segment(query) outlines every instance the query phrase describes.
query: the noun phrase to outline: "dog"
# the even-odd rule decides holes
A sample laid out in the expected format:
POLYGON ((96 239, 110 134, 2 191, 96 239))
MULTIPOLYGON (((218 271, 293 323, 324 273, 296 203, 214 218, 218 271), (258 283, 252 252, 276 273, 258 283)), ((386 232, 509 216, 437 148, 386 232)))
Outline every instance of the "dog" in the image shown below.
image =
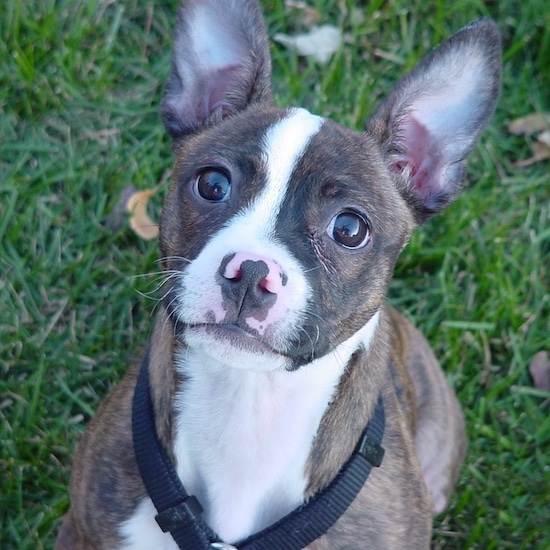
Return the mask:
POLYGON ((500 87, 500 40, 496 24, 485 18, 472 23, 441 44, 401 80, 358 133, 300 108, 276 108, 272 92, 268 34, 257 0, 183 0, 178 11, 171 71, 162 103, 162 120, 173 140, 175 168, 160 220, 160 251, 164 277, 164 292, 144 360, 133 366, 99 410, 80 443, 73 465, 70 508, 59 531, 55 549, 159 550, 212 548, 271 549, 430 548, 432 517, 445 509, 466 452, 464 414, 425 338, 384 299, 396 261, 414 229, 453 200, 463 185, 464 162, 494 111, 500 87), (346 493, 355 467, 369 471, 346 493), (182 499, 158 505, 174 488, 182 499))

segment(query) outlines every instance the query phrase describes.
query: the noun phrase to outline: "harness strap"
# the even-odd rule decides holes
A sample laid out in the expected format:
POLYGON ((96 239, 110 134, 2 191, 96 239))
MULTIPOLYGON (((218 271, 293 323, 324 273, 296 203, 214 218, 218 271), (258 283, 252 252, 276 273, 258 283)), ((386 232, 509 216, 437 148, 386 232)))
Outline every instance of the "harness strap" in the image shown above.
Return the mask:
POLYGON ((300 550, 327 532, 330 527, 341 517, 354 500, 366 481, 373 466, 379 467, 383 458, 384 450, 380 445, 384 433, 385 417, 382 399, 379 398, 373 418, 368 424, 355 451, 336 477, 327 487, 316 494, 307 502, 271 526, 245 540, 238 548, 242 550, 272 550, 277 547, 287 550, 300 550))
MULTIPOLYGON (((209 527, 201 516, 202 508, 197 498, 187 493, 166 451, 157 436, 149 384, 149 358, 147 352, 141 365, 134 394, 132 412, 132 427, 134 448, 138 468, 148 494, 158 512, 156 519, 162 530, 170 533, 181 550, 207 550, 224 547, 219 538, 209 527)), ((379 396, 374 413, 353 453, 334 480, 324 489, 315 494, 310 500, 270 526, 236 545, 239 550, 272 550, 277 547, 289 550, 300 550, 324 534, 340 518, 356 497, 366 481, 373 467, 380 466, 384 453, 381 443, 384 434, 385 420, 383 401, 379 396)))
POLYGON ((201 516, 202 508, 197 499, 187 493, 164 447, 157 438, 149 381, 149 358, 147 350, 141 365, 134 394, 132 412, 132 429, 134 450, 139 471, 148 494, 158 512, 156 519, 162 530, 170 533, 179 547, 194 550, 209 549, 214 535, 201 516))

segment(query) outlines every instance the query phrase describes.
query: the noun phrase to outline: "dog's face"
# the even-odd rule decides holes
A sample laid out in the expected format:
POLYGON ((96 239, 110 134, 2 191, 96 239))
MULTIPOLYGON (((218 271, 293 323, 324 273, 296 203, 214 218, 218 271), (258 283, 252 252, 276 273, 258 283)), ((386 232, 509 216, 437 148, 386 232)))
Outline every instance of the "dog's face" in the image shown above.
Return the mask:
POLYGON ((163 105, 163 119, 174 140, 176 167, 161 221, 161 253, 168 278, 164 302, 181 338, 190 346, 229 366, 255 370, 294 369, 334 351, 351 339, 354 346, 370 337, 398 255, 416 224, 451 201, 459 191, 464 160, 493 110, 499 87, 499 40, 495 25, 485 20, 466 28, 449 40, 408 75, 368 122, 364 133, 353 132, 301 109, 277 109, 271 99, 268 39, 259 7, 255 0, 191 0, 182 2, 178 18, 172 71, 163 105))
POLYGON ((167 270, 177 273, 170 279, 171 292, 167 296, 171 312, 182 324, 186 341, 233 365, 293 369, 324 355, 361 330, 380 306, 397 257, 415 223, 403 197, 393 185, 378 149, 368 135, 355 133, 301 109, 283 110, 256 106, 198 135, 179 146, 174 184, 167 199, 162 220, 162 252, 167 270))

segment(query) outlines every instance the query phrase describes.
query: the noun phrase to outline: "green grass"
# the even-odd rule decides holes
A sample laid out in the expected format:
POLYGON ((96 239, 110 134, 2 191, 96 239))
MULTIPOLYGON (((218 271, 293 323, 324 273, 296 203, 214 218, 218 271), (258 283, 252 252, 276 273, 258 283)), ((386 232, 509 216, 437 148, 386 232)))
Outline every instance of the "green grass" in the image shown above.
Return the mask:
MULTIPOLYGON (((157 113, 168 62, 176 0, 154 2, 89 0, 5 0, 0 13, 0 549, 51 549, 59 518, 68 507, 67 484, 74 445, 94 411, 147 340, 155 301, 140 296, 154 287, 152 280, 133 276, 155 271, 156 243, 143 243, 125 227, 115 233, 104 225, 125 186, 152 187, 170 170, 171 150, 157 113)), ((365 17, 356 18, 352 1, 310 0, 323 14, 323 21, 342 26, 347 38, 345 46, 326 67, 301 59, 273 44, 275 87, 280 104, 299 104, 357 128, 395 80, 434 44, 470 20, 485 14, 496 19, 503 33, 505 65, 502 96, 495 118, 469 163, 468 188, 455 204, 416 233, 400 262, 389 296, 427 335, 457 391, 465 411, 470 442, 468 457, 449 511, 435 520, 434 548, 515 549, 550 548, 550 433, 549 394, 533 391, 527 365, 538 350, 550 350, 550 176, 548 160, 520 170, 512 162, 531 155, 525 138, 508 134, 506 124, 520 115, 550 110, 550 15, 546 0, 483 2, 477 0, 355 3, 365 17), (381 50, 392 55, 392 62, 376 54, 381 50)), ((270 33, 301 30, 296 11, 284 12, 280 0, 265 1, 270 33)))

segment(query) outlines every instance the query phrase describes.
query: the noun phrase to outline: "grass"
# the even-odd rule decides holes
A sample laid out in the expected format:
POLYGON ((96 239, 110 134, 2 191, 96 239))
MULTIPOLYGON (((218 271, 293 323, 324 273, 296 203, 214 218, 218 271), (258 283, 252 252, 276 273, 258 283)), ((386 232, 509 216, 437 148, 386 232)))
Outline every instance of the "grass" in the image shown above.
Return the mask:
MULTIPOLYGON (((125 227, 115 232, 104 224, 126 186, 151 187, 164 178, 171 165, 171 150, 157 114, 168 63, 176 0, 154 2, 95 0, 6 0, 0 13, 0 516, 0 546, 3 550, 51 548, 59 519, 68 506, 67 485, 73 448, 95 409, 148 339, 154 302, 139 295, 152 289, 152 281, 134 276, 155 270, 156 244, 143 242, 125 227)), ((486 14, 496 19, 502 31, 505 63, 502 95, 497 114, 469 163, 468 189, 449 209, 416 233, 398 266, 389 297, 426 333, 457 391, 465 411, 470 442, 468 457, 449 511, 435 520, 434 549, 550 549, 550 422, 548 393, 534 390, 527 366, 536 352, 550 349, 550 181, 548 161, 517 169, 513 162, 531 156, 526 139, 507 133, 507 123, 519 116, 550 109, 550 15, 545 0, 488 2, 476 0, 405 2, 310 0, 325 21, 341 26, 347 42, 327 66, 304 60, 273 43, 275 86, 281 104, 299 104, 357 128, 400 75, 434 44, 470 20, 486 14)), ((285 11, 280 0, 264 1, 271 33, 301 30, 298 11, 285 11)))

